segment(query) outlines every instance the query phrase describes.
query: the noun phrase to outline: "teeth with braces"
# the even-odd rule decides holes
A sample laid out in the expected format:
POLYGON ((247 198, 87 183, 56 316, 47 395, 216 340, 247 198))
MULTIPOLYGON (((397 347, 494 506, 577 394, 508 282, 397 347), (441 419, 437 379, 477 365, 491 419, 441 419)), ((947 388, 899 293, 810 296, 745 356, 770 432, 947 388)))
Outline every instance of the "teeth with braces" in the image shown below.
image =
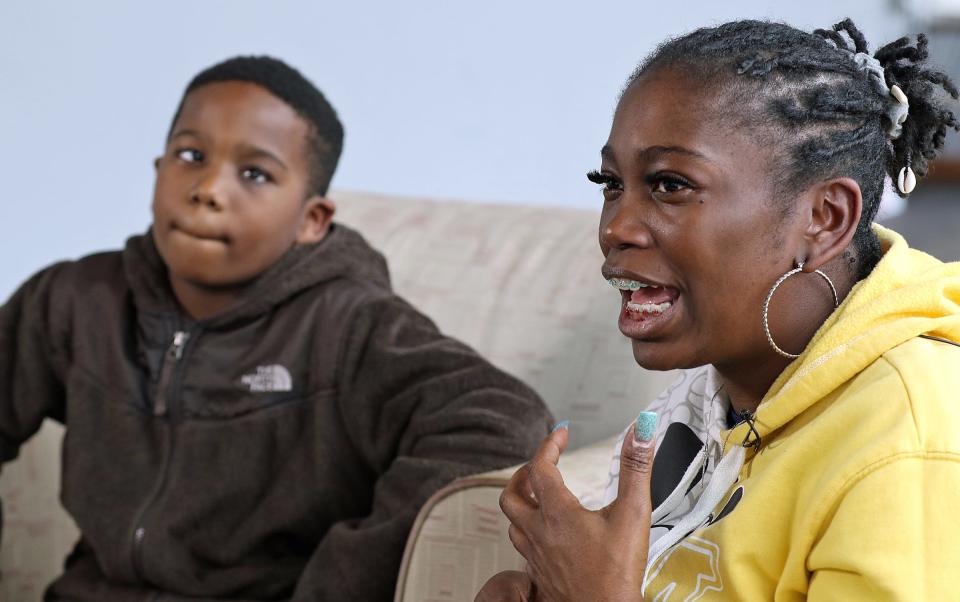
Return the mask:
POLYGON ((631 312, 639 313, 662 314, 667 309, 672 306, 672 302, 668 301, 659 304, 651 303, 644 303, 640 304, 629 302, 626 305, 627 310, 631 312))
POLYGON ((611 278, 606 282, 615 288, 622 290, 628 290, 635 291, 644 288, 660 288, 658 286, 628 279, 611 278))

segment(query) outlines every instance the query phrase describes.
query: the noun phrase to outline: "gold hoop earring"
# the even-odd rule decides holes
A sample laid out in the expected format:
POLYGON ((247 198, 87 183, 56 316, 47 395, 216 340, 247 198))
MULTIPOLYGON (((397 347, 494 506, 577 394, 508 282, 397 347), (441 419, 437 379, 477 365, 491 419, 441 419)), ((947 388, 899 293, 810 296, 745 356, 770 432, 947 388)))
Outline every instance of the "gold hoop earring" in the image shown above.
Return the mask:
MULTIPOLYGON (((797 359, 800 355, 787 352, 780 348, 774 341, 771 332, 769 328, 768 317, 769 304, 777 288, 788 278, 802 271, 804 263, 799 262, 797 267, 787 272, 776 281, 768 293, 764 302, 762 310, 763 325, 767 340, 775 352, 784 357, 790 359, 797 359)), ((829 277, 818 269, 813 271, 826 281, 830 288, 834 299, 834 308, 839 307, 839 298, 835 286, 829 277)))

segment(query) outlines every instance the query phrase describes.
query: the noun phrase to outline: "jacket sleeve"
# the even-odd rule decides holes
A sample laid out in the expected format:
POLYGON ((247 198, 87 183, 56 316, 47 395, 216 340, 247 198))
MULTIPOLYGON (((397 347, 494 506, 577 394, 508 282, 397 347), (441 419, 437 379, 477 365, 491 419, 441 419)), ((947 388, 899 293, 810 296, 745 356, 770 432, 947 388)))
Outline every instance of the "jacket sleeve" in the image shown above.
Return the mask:
POLYGON ((51 324, 55 301, 51 292, 56 275, 62 263, 39 273, 26 282, 0 309, 0 462, 5 463, 17 457, 20 445, 37 432, 45 417, 63 420, 64 388, 59 367, 63 359, 54 352, 56 335, 51 324))
MULTIPOLYGON (((56 265, 36 275, 23 285, 0 309, 0 465, 17 458, 21 444, 34 435, 47 415, 62 420, 64 400, 63 385, 54 366, 57 362, 52 351, 51 331, 49 327, 51 308, 50 292, 51 282, 57 269, 56 265)), ((0 503, 0 534, 2 534, 3 511, 0 503)))
POLYGON ((917 600, 952 600, 958 598, 957 569, 960 565, 960 532, 956 518, 960 491, 960 456, 948 453, 918 452, 894 457, 875 466, 845 492, 823 534, 813 548, 808 559, 811 576, 808 600, 812 602, 851 600, 898 601, 917 600))
POLYGON ((420 507, 432 493, 455 478, 520 463, 530 458, 546 434, 552 419, 539 397, 524 384, 492 366, 468 347, 440 334, 432 322, 400 299, 393 297, 361 306, 347 330, 347 340, 341 349, 338 381, 340 410, 349 436, 376 476, 372 506, 365 517, 333 524, 305 568, 293 600, 392 601, 401 558, 410 527, 420 507))

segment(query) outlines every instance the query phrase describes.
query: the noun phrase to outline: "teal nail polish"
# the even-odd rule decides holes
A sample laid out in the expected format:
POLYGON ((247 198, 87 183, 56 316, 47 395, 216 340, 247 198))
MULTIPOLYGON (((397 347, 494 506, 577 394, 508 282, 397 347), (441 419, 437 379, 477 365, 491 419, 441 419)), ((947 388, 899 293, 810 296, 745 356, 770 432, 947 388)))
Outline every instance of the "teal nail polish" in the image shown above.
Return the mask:
POLYGON ((636 420, 635 429, 635 435, 638 440, 643 442, 647 442, 653 439, 655 433, 658 420, 658 415, 654 412, 648 412, 644 411, 639 414, 636 420))
POLYGON ((561 429, 569 429, 570 420, 562 420, 554 425, 551 431, 551 433, 561 429))

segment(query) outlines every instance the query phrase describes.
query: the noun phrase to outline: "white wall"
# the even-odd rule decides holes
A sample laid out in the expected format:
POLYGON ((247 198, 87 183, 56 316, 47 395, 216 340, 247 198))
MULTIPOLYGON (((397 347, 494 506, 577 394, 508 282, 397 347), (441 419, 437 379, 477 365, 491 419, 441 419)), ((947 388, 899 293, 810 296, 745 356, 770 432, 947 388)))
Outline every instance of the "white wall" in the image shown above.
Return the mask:
POLYGON ((348 135, 334 187, 405 194, 596 207, 600 196, 582 175, 596 165, 619 88, 630 71, 658 40, 701 26, 741 17, 774 17, 805 28, 826 27, 849 14, 876 44, 899 36, 907 27, 879 0, 809 0, 798 3, 756 1, 634 2, 485 1, 481 2, 255 2, 248 0, 136 2, 112 1, 63 2, 22 0, 0 3, 0 162, 5 176, 0 191, 0 297, 5 298, 25 277, 54 260, 119 246, 128 234, 143 231, 148 224, 153 165, 183 87, 196 71, 236 53, 269 53, 291 62, 323 89, 340 113, 348 135))

